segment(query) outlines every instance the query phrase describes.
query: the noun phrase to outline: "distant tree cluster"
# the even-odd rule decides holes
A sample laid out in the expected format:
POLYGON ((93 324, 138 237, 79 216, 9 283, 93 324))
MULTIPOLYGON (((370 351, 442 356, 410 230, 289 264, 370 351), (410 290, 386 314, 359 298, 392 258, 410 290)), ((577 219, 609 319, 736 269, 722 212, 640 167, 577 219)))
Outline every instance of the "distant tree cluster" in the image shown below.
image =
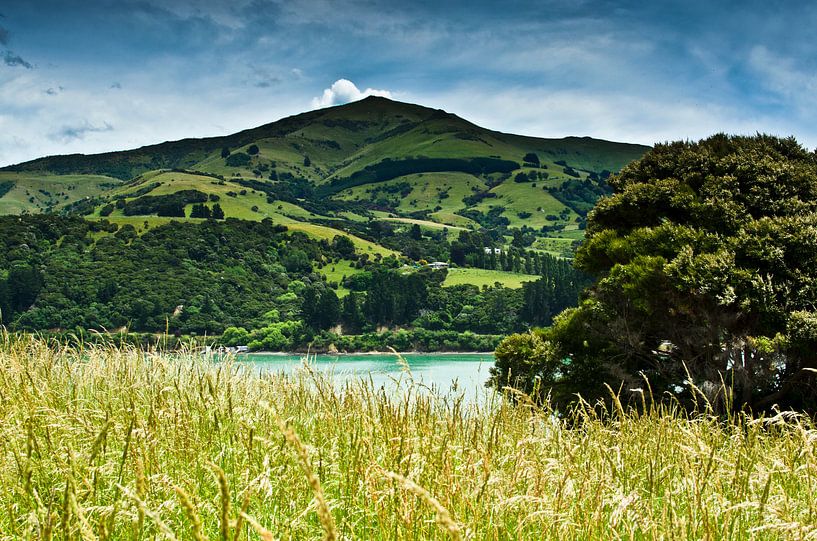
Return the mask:
POLYGON ((323 189, 326 194, 335 193, 352 187, 375 182, 382 182, 410 174, 434 172, 463 172, 479 175, 493 173, 509 173, 519 168, 519 164, 509 160, 479 157, 466 159, 454 158, 412 158, 397 160, 386 159, 354 173, 348 177, 333 179, 329 185, 323 189))
POLYGON ((181 190, 171 194, 156 196, 144 196, 128 201, 120 200, 122 206, 123 212, 126 216, 141 215, 150 215, 155 214, 159 216, 174 217, 185 217, 185 206, 189 204, 208 202, 208 195, 203 192, 196 190, 181 190))
POLYGON ((14 182, 10 181, 3 181, 1 182, 0 183, 0 198, 4 197, 9 191, 14 188, 15 184, 14 182))
POLYGON ((251 158, 249 154, 240 152, 236 152, 228 155, 225 160, 225 164, 230 167, 245 167, 251 163, 251 158))

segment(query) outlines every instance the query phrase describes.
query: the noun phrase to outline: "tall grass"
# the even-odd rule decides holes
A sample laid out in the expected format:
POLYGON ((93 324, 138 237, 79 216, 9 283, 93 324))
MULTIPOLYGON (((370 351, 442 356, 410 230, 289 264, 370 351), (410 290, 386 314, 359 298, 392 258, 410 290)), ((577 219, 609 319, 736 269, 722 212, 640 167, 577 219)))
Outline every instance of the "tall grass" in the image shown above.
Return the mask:
POLYGON ((294 376, 258 375, 229 362, 219 363, 185 354, 166 356, 131 349, 95 346, 69 348, 0 334, 0 539, 223 539, 648 539, 817 539, 817 431, 809 419, 783 414, 763 419, 735 418, 729 423, 705 414, 686 414, 669 407, 604 412, 584 406, 560 421, 547 408, 502 399, 468 406, 461 396, 434 396, 407 377, 397 395, 360 381, 338 385, 308 370, 294 376))

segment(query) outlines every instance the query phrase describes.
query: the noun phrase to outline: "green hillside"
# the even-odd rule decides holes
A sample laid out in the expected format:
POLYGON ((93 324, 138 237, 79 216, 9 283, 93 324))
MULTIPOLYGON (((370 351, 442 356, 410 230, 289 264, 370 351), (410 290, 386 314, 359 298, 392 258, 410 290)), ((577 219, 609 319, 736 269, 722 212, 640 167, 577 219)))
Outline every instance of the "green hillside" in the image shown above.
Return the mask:
POLYGON ((172 219, 192 220, 193 205, 219 206, 227 217, 271 221, 328 241, 339 233, 350 235, 361 252, 384 256, 395 252, 383 238, 383 228, 409 229, 416 224, 427 230, 453 235, 464 229, 490 229, 500 244, 513 238, 515 228, 523 231, 526 245, 561 254, 582 236, 586 213, 598 197, 608 192, 606 177, 645 152, 648 147, 583 138, 541 139, 489 131, 444 111, 373 97, 350 104, 308 112, 224 137, 179 140, 125 151, 91 155, 51 156, 0 169, 0 214, 58 212, 133 224, 141 231, 172 219))
POLYGON ((89 196, 93 196, 119 186, 122 180, 99 175, 55 175, 48 173, 0 171, 0 215, 19 214, 26 212, 44 212, 57 211, 65 206, 89 196))

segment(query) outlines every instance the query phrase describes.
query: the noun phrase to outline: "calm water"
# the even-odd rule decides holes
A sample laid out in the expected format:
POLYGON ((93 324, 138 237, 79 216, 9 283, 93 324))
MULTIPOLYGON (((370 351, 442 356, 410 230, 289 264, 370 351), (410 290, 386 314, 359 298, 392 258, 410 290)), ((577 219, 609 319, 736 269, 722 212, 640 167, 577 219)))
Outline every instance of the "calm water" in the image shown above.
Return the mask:
MULTIPOLYGON (((489 368, 493 366, 494 358, 492 354, 402 354, 409 366, 415 381, 436 389, 444 394, 452 390, 464 392, 469 401, 478 400, 486 395, 484 384, 489 376, 489 368)), ((327 372, 338 382, 343 382, 351 378, 371 378, 376 387, 388 387, 394 385, 394 379, 405 377, 395 355, 385 354, 371 354, 365 355, 345 354, 343 355, 324 355, 310 356, 309 363, 314 369, 327 372)), ((303 355, 259 354, 238 355, 237 362, 251 364, 260 371, 291 373, 303 365, 303 355)))

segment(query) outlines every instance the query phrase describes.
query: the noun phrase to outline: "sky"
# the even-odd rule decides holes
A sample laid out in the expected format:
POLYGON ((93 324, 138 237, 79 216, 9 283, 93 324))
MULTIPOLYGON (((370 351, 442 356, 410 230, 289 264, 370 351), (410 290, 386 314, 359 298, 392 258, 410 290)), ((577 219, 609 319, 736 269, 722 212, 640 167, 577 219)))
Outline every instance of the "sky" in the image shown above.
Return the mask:
POLYGON ((502 2, 335 0, 175 0, 1 0, 0 5, 0 167, 46 155, 121 150, 180 138, 224 135, 312 109, 344 103, 373 94, 447 110, 489 129, 541 137, 585 136, 650 145, 662 141, 702 138, 717 132, 794 136, 809 149, 817 148, 817 3, 794 0, 726 2, 689 0, 680 2, 507 0, 502 2))

